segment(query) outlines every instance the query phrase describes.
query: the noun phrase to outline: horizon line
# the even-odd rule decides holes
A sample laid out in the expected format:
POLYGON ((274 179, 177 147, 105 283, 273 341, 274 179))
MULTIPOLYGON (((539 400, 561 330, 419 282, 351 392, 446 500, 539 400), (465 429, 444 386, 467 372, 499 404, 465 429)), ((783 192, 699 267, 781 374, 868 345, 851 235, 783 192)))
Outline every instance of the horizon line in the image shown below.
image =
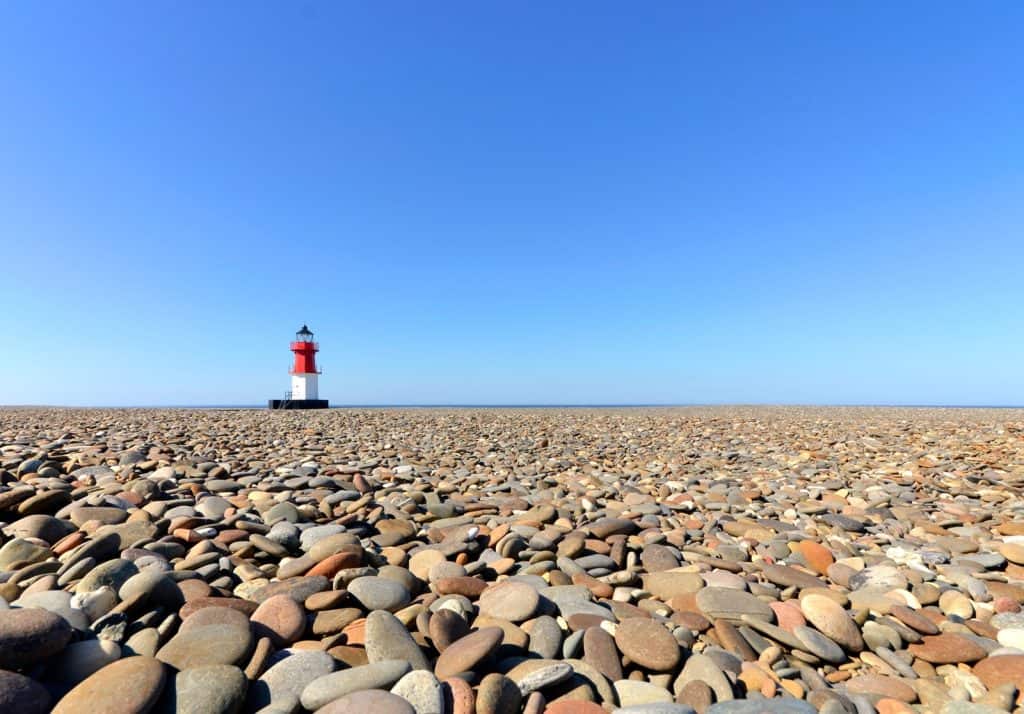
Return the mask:
MULTIPOLYGON (((615 409, 628 408, 662 408, 737 407, 837 408, 896 408, 919 409, 1024 409, 1024 404, 952 404, 930 403, 849 403, 759 402, 679 402, 649 403, 612 402, 608 403, 362 403, 329 405, 328 409, 415 409, 438 408, 463 409, 524 409, 535 408, 544 409, 559 408, 574 409, 597 408, 615 409)), ((0 409, 26 409, 37 408, 60 409, 245 409, 273 411, 265 404, 171 404, 125 405, 107 404, 93 405, 25 404, 0 404, 0 409)))

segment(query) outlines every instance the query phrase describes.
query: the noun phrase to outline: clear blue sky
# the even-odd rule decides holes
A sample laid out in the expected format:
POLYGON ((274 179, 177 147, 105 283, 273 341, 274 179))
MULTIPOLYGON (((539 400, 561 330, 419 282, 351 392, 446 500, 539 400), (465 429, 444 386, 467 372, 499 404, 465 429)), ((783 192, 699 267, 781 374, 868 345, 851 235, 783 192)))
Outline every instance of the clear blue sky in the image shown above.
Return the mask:
POLYGON ((1024 7, 1021 3, 587 2, 215 2, 5 2, 0 10, 0 404, 257 404, 288 389, 289 339, 305 320, 321 342, 321 394, 336 403, 681 403, 708 402, 1024 404, 1024 7))

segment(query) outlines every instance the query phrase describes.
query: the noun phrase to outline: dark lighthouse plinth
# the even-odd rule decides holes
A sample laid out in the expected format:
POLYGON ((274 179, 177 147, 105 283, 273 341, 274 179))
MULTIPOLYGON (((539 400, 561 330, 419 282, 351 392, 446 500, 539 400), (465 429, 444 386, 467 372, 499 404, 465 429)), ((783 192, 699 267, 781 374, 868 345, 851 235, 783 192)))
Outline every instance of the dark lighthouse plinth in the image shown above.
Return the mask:
POLYGON ((270 409, 319 409, 328 408, 328 400, 318 399, 318 376, 321 372, 316 368, 315 355, 319 348, 317 343, 313 341, 313 334, 305 324, 296 334, 296 339, 291 344, 290 348, 294 355, 294 362, 290 372, 292 389, 285 394, 285 399, 270 399, 269 404, 270 409))

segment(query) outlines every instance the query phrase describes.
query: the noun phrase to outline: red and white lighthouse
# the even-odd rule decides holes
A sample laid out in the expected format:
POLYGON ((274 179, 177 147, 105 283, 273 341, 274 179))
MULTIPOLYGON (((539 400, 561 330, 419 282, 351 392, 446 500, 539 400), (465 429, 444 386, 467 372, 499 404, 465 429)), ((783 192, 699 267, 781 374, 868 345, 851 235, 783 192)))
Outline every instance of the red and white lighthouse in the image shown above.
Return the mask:
POLYGON ((318 377, 320 373, 316 365, 315 356, 319 349, 318 345, 313 339, 313 334, 305 324, 295 335, 295 340, 291 342, 290 348, 294 355, 293 365, 289 372, 291 376, 291 389, 282 400, 270 400, 270 409, 307 409, 328 408, 328 401, 318 399, 318 377))

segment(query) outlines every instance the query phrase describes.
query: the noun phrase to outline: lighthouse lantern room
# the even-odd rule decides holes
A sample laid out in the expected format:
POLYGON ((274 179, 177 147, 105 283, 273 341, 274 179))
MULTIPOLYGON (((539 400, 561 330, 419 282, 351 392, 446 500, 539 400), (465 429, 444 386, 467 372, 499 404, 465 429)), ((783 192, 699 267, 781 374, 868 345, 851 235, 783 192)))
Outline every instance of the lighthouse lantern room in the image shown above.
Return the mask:
POLYGON ((315 409, 328 407, 328 401, 318 399, 318 377, 320 373, 316 365, 315 356, 319 349, 309 328, 304 324, 296 334, 295 339, 289 346, 295 358, 290 372, 291 378, 291 389, 282 400, 272 399, 269 403, 270 409, 315 409))

